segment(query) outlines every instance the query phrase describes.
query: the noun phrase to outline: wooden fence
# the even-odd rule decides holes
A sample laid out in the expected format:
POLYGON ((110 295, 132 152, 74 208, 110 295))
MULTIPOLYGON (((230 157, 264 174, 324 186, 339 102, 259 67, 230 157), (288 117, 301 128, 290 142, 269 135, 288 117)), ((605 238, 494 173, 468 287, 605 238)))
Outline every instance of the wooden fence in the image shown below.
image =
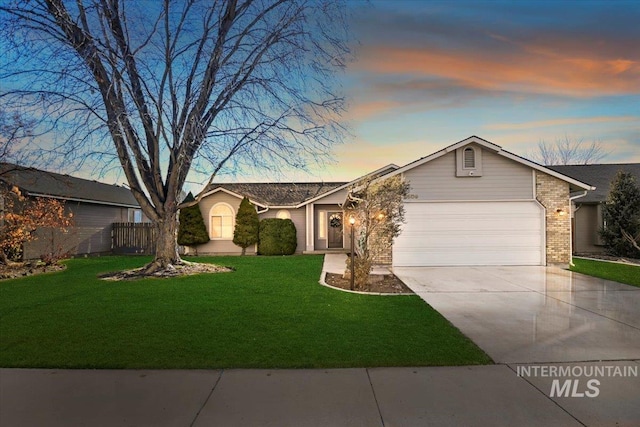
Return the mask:
POLYGON ((144 254, 149 255, 155 253, 156 242, 157 238, 157 231, 152 223, 112 223, 112 251, 116 254, 144 254))

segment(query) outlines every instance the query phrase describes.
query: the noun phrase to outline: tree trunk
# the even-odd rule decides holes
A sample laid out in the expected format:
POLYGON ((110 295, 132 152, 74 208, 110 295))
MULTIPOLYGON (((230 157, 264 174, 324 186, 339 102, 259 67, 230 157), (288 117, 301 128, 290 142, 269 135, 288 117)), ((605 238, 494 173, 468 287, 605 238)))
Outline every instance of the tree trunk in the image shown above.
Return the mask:
POLYGON ((146 266, 145 273, 150 274, 161 270, 170 269, 175 265, 183 264, 178 252, 177 247, 177 214, 174 212, 167 212, 162 219, 156 222, 157 236, 155 258, 151 263, 146 266))

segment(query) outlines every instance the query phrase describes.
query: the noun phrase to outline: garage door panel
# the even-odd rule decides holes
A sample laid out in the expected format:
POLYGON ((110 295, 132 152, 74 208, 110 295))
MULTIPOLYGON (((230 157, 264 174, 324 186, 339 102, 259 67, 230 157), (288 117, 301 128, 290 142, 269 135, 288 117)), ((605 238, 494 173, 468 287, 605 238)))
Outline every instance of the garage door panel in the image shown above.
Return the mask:
POLYGON ((499 235, 489 232, 485 233, 479 232, 471 232, 467 233, 463 236, 452 235, 452 233, 443 232, 427 233, 423 232, 413 234, 409 237, 402 239, 402 246, 411 243, 418 246, 422 245, 433 246, 449 245, 456 246, 461 244, 473 246, 477 245, 481 247, 493 246, 495 244, 502 244, 508 246, 518 246, 524 244, 528 245, 533 244, 538 244, 540 241, 539 230, 537 233, 533 232, 529 233, 514 233, 510 236, 499 235))
MULTIPOLYGON (((422 252, 417 259, 414 252, 411 253, 411 261, 397 267, 443 266, 477 266, 496 265, 507 266, 530 265, 540 265, 540 256, 529 251, 511 251, 507 253, 496 251, 482 251, 475 254, 471 257, 462 256, 455 248, 449 248, 449 251, 440 249, 435 252, 422 252), (455 258, 457 262, 450 262, 451 258, 455 258), (499 259, 498 263, 495 259, 499 259)), ((394 253, 394 257, 403 255, 394 253)))
POLYGON ((426 250, 431 249, 436 250, 449 247, 457 249, 461 251, 473 249, 503 252, 505 249, 493 248, 492 246, 508 246, 510 250, 516 250, 520 248, 529 250, 533 246, 537 247, 539 240, 534 238, 524 239, 516 243, 511 242, 507 239, 500 239, 494 238, 490 239, 486 239, 482 242, 456 242, 444 237, 440 239, 429 239, 429 243, 425 243, 425 239, 415 240, 411 240, 397 249, 422 249, 426 250))
POLYGON ((536 202, 457 202, 455 203, 409 203, 405 205, 406 213, 406 221, 401 234, 394 243, 393 252, 393 262, 395 266, 464 265, 543 265, 543 239, 544 232, 542 208, 536 202))

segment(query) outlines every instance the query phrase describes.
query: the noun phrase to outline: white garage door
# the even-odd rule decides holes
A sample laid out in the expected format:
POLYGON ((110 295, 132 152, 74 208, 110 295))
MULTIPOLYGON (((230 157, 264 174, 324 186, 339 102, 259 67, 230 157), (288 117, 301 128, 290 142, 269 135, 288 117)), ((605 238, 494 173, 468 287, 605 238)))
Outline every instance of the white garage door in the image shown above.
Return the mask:
POLYGON ((544 209, 534 201, 524 202, 483 202, 405 203, 406 216, 401 235, 395 241, 393 247, 393 266, 446 266, 469 265, 544 265, 544 209))

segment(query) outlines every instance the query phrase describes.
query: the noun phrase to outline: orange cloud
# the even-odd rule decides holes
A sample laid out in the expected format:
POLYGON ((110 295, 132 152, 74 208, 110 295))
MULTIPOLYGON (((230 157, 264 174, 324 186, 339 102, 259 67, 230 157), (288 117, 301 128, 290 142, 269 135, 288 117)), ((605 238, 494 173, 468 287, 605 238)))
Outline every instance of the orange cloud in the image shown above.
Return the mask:
POLYGON ((605 60, 597 57, 567 56, 554 52, 550 47, 521 46, 517 52, 503 53, 478 53, 466 51, 435 49, 414 49, 373 46, 364 49, 355 67, 364 70, 387 74, 408 74, 428 76, 437 76, 458 81, 468 87, 486 90, 504 90, 531 93, 562 94, 583 97, 618 94, 640 93, 640 63, 627 59, 605 60))
POLYGON ((382 114, 397 107, 401 106, 401 104, 397 102, 387 101, 377 101, 355 103, 348 111, 348 117, 353 120, 361 120, 382 114))

